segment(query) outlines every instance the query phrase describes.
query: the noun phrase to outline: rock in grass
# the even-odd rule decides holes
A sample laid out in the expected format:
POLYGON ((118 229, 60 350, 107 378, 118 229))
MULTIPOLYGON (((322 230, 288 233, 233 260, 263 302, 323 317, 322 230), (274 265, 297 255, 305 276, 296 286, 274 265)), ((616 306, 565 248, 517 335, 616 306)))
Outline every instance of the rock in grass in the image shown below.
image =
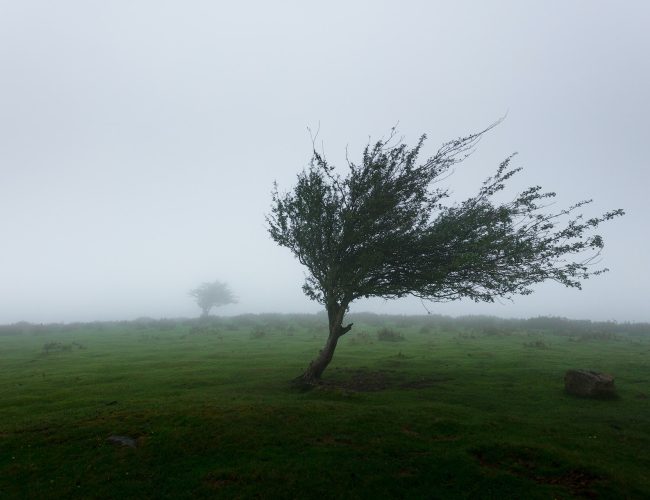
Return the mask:
POLYGON ((106 440, 112 443, 130 447, 132 448, 136 448, 136 440, 130 437, 126 436, 111 435, 106 440))
POLYGON ((565 384, 565 391, 570 394, 582 397, 603 398, 610 398, 615 396, 614 377, 611 375, 599 372, 587 370, 568 370, 565 374, 564 380, 565 384))

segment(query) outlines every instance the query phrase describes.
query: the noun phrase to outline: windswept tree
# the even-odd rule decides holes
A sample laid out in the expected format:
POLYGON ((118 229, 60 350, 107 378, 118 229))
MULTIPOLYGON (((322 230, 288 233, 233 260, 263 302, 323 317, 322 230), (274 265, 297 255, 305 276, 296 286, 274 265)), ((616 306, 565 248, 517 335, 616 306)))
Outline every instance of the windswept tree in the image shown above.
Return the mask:
POLYGON ((274 241, 290 250, 307 269, 303 290, 308 297, 323 304, 328 314, 329 335, 323 348, 300 378, 307 383, 317 382, 332 359, 338 340, 352 328, 353 324, 344 325, 344 317, 352 301, 370 297, 397 298, 410 295, 433 301, 449 301, 465 298, 492 303, 496 298, 531 293, 533 285, 549 280, 580 289, 582 281, 607 270, 593 267, 603 245, 603 239, 593 232, 602 222, 624 214, 620 208, 587 220, 578 211, 592 200, 582 201, 560 211, 549 211, 549 201, 555 194, 534 185, 507 202, 497 202, 495 195, 503 190, 508 180, 521 169, 511 167, 512 156, 501 163, 493 176, 486 179, 475 195, 461 202, 448 202, 449 192, 438 183, 448 176, 451 168, 469 155, 480 138, 494 125, 484 131, 444 143, 433 156, 422 162, 417 160, 426 137, 422 136, 413 148, 395 139, 395 130, 386 138, 366 146, 359 163, 348 162, 347 175, 341 176, 323 155, 314 150, 309 167, 299 174, 293 190, 282 194, 274 184, 271 213, 267 216, 268 231, 274 241))
POLYGON ((198 287, 190 291, 189 295, 193 297, 202 311, 202 317, 207 317, 212 308, 238 302, 227 284, 219 281, 205 282, 198 287))

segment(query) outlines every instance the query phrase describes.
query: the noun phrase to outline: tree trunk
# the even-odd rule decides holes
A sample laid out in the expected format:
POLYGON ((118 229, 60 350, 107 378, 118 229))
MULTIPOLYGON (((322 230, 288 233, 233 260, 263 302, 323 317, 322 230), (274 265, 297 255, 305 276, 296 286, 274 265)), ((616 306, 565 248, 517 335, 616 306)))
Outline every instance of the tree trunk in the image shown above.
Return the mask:
POLYGON ((331 361, 339 339, 352 328, 353 323, 343 327, 342 323, 343 317, 347 309, 347 305, 336 304, 328 308, 329 334, 324 347, 316 358, 312 361, 307 369, 301 376, 296 379, 296 382, 303 384, 312 385, 318 383, 322 374, 331 361))

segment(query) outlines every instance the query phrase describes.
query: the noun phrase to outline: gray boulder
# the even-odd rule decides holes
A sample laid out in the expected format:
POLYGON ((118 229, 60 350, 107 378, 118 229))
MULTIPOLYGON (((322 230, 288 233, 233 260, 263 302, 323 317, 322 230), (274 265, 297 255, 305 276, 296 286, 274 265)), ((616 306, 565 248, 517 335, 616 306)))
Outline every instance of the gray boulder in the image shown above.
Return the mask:
POLYGON ((582 397, 603 398, 610 398, 615 396, 614 377, 608 374, 587 370, 568 370, 565 374, 564 380, 566 393, 582 397))

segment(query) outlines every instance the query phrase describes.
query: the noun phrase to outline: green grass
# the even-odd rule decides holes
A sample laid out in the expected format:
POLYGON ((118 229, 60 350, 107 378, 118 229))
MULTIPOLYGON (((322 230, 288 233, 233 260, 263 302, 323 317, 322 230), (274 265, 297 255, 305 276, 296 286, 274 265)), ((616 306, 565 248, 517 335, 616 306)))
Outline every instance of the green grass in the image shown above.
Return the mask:
POLYGON ((559 335, 514 331, 422 328, 420 323, 383 318, 364 324, 363 318, 340 343, 335 358, 325 374, 326 385, 307 392, 292 391, 290 384, 324 343, 322 322, 303 317, 247 317, 217 320, 205 329, 193 323, 132 323, 45 328, 0 335, 0 498, 547 498, 650 498, 650 335, 559 335), (594 369, 615 374, 619 399, 604 401, 573 398, 563 393, 563 373, 570 368, 594 369), (384 326, 404 335, 404 342, 379 342, 375 333, 384 326), (112 434, 134 437, 139 445, 134 449, 112 444, 106 440, 112 434), (53 341, 60 344, 47 352, 42 348, 53 341))

